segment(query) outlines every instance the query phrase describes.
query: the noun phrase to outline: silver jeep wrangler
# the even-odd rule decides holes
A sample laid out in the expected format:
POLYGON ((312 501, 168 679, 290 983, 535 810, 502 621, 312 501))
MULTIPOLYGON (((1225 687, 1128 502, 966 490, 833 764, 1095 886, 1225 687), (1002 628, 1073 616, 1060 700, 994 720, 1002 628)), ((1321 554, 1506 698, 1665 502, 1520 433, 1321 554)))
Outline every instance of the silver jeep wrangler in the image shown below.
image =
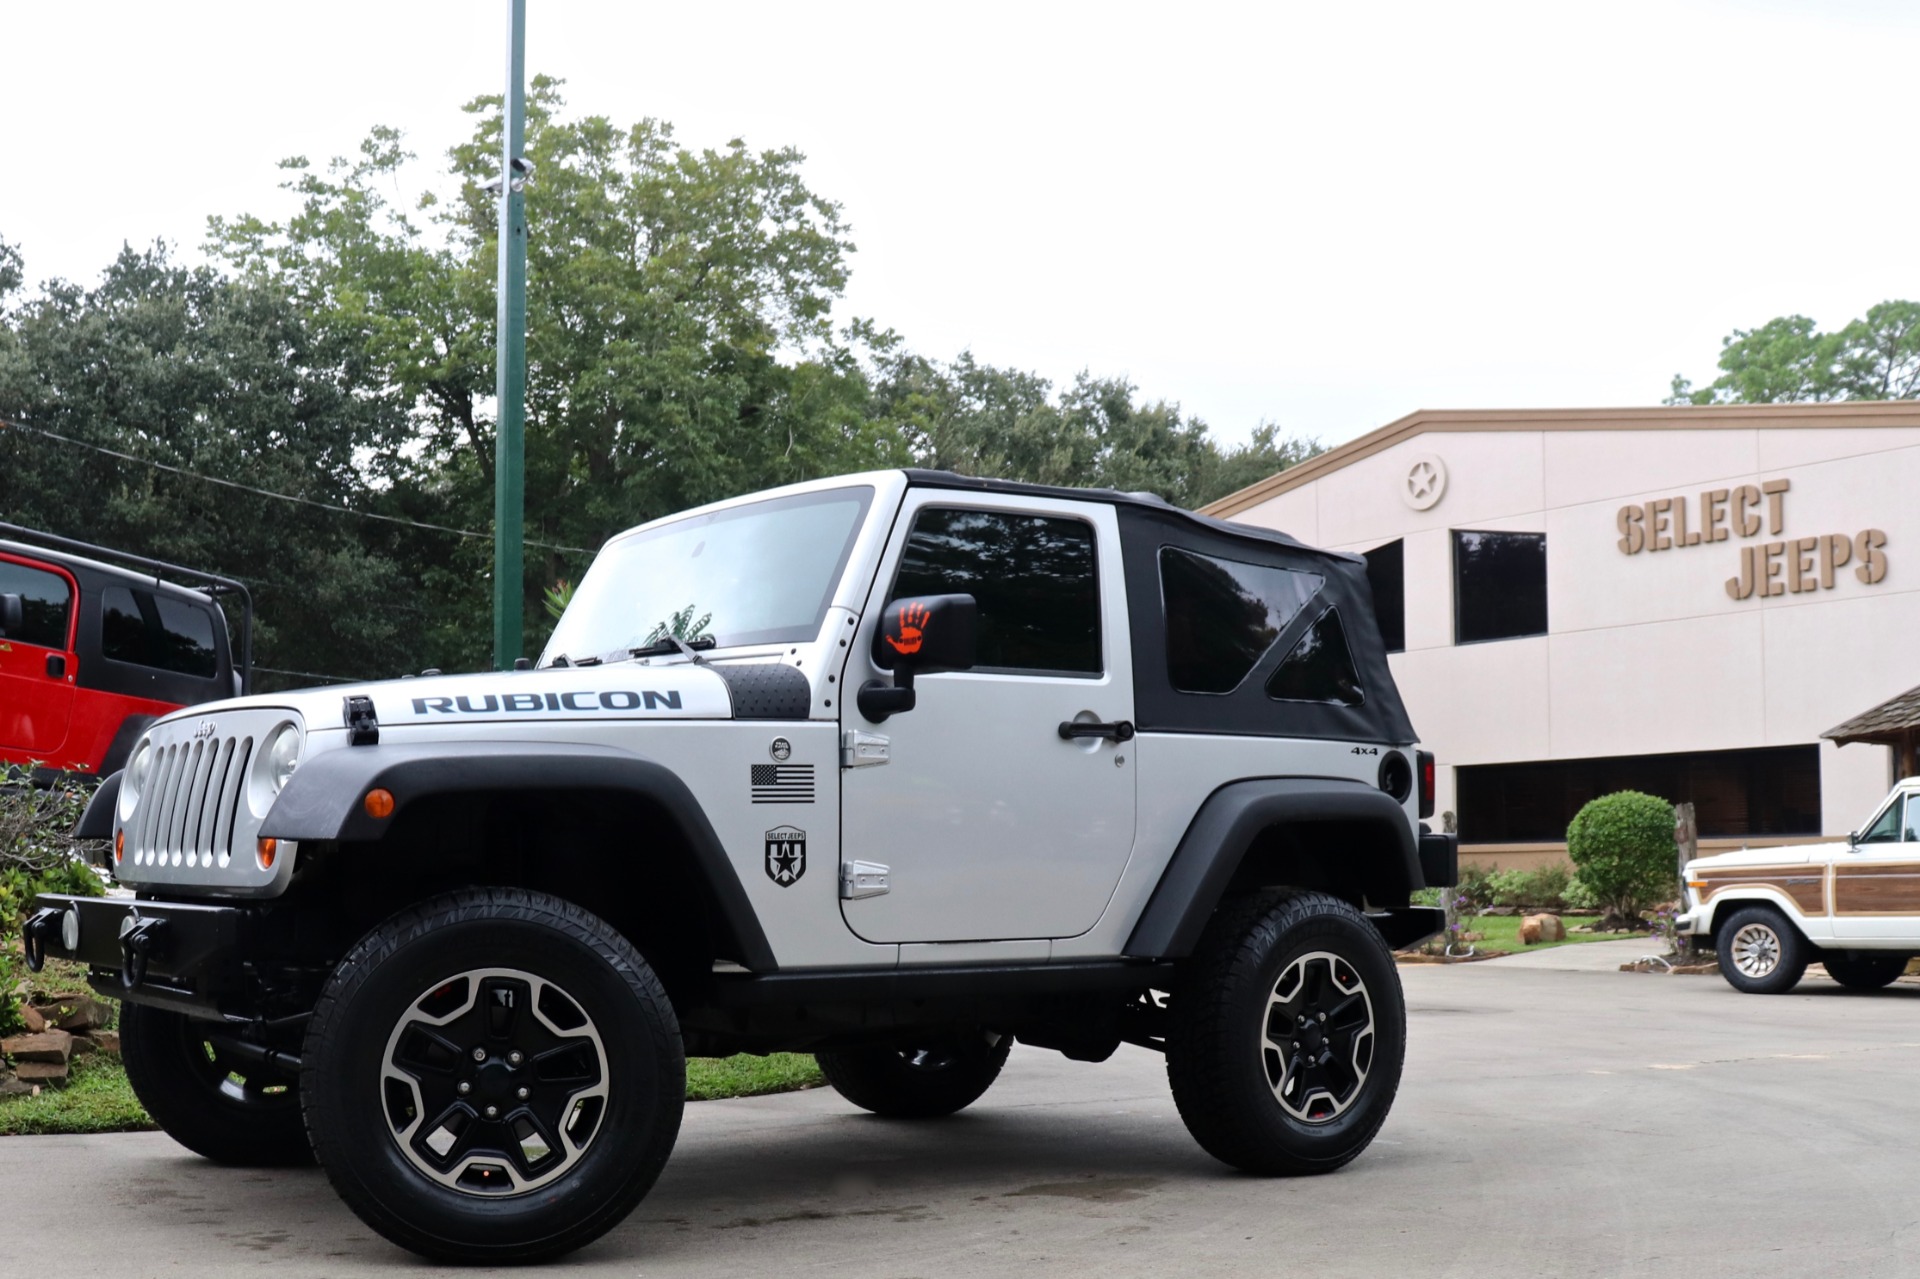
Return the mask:
POLYGON ((926 1118, 958 1112, 990 1087, 1015 1040, 1096 1062, 1126 1042, 1164 1053, 1178 1110, 1200 1145, 1226 1163, 1257 1174, 1324 1173, 1359 1155, 1386 1119, 1402 1069, 1406 1018, 1391 951, 1437 931, 1441 912, 1408 905, 1415 889, 1455 883, 1454 837, 1425 830, 1433 779, 1389 672, 1361 561, 1131 495, 892 471, 825 480, 717 504, 628 531, 603 548, 537 664, 511 672, 424 677, 199 705, 158 722, 96 795, 81 833, 111 839, 114 872, 135 898, 41 898, 27 928, 30 961, 57 954, 89 964, 95 986, 124 1000, 123 1057, 135 1091, 164 1130, 205 1157, 238 1165, 318 1160, 353 1211, 396 1244, 440 1260, 511 1263, 561 1256, 618 1224, 656 1180, 682 1119, 685 1056, 804 1050, 846 1100, 883 1116, 926 1118))

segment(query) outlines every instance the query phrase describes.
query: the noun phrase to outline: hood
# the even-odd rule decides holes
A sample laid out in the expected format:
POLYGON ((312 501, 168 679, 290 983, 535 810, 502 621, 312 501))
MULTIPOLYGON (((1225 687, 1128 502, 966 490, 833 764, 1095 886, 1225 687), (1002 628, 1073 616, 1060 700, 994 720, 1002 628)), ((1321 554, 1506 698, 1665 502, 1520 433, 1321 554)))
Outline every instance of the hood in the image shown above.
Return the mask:
POLYGON ((604 666, 442 675, 266 694, 189 707, 167 718, 175 720, 246 708, 289 708, 301 715, 309 732, 345 729, 344 702, 351 697, 370 697, 381 729, 441 724, 599 719, 603 720, 742 719, 733 690, 749 672, 755 681, 781 684, 783 718, 806 718, 811 701, 810 685, 797 669, 766 663, 727 666, 686 662, 660 665, 623 662, 604 666))
POLYGON ((1750 866, 1798 865, 1829 860, 1836 848, 1844 848, 1844 843, 1823 842, 1732 851, 1689 861, 1686 868, 1689 878, 1698 870, 1733 869, 1750 866))

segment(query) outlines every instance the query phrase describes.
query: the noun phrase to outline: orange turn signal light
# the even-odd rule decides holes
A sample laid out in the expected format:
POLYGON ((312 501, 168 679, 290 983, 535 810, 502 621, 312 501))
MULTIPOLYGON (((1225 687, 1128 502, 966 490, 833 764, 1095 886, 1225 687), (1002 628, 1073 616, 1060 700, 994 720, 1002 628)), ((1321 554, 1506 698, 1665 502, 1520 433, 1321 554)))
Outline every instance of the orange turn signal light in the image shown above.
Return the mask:
POLYGON ((369 817, 376 819, 384 819, 391 816, 395 810, 396 802, 392 792, 383 788, 374 788, 367 793, 363 802, 364 810, 369 817))
POLYGON ((265 869, 271 869, 274 864, 277 853, 277 838, 260 838, 257 844, 257 858, 261 867, 265 869))
POLYGON ((122 862, 124 858, 125 836, 125 830, 116 831, 114 846, 114 858, 116 863, 122 862))

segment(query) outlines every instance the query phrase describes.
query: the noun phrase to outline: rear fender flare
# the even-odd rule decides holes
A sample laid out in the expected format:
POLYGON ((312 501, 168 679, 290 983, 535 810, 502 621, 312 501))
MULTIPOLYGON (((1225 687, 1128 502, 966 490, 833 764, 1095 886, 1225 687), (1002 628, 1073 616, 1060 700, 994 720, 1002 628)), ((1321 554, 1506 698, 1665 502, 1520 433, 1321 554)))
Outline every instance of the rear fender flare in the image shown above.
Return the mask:
POLYGON ((1259 835, 1272 827, 1332 822, 1359 823, 1380 827, 1392 852, 1371 873, 1397 891, 1421 887, 1423 881, 1413 824, 1405 809, 1388 794, 1366 783, 1336 778, 1268 778, 1236 780, 1215 790, 1196 812, 1122 952, 1132 958, 1175 959, 1191 956, 1205 926, 1259 835))
POLYGON ((510 791, 606 791, 635 796, 659 805, 683 834, 720 913, 739 944, 743 964, 753 971, 770 971, 778 966, 744 889, 702 807, 679 776, 663 765, 614 748, 520 742, 356 746, 324 752, 303 762, 277 798, 260 829, 260 837, 302 841, 379 841, 408 805, 433 796, 510 791), (366 813, 363 798, 376 787, 394 796, 393 816, 377 820, 366 813))

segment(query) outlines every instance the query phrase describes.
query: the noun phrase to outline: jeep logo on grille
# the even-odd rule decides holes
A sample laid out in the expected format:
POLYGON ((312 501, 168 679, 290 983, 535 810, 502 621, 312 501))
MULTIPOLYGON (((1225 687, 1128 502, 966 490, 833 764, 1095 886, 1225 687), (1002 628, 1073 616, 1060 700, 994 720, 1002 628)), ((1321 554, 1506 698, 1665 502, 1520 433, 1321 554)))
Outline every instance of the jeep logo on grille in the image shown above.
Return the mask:
POLYGON ((202 720, 196 728, 193 734, 194 739, 203 739, 213 736, 216 730, 214 722, 210 720, 202 720))

